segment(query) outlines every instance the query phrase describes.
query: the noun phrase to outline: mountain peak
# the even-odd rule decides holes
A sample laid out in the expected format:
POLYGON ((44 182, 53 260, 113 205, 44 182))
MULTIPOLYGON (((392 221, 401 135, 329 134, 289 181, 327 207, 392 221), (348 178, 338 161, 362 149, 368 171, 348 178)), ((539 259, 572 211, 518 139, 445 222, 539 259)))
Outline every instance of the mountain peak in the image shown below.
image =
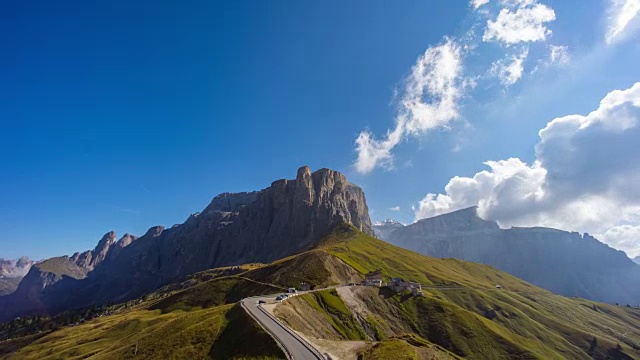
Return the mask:
POLYGON ((61 310, 74 306, 84 306, 100 301, 130 299, 153 290, 177 278, 214 267, 256 262, 266 263, 316 247, 337 225, 346 224, 368 234, 374 234, 364 193, 361 188, 348 182, 344 174, 328 169, 313 171, 305 166, 298 169, 295 180, 281 179, 261 191, 238 193, 223 193, 215 197, 203 212, 197 215, 192 215, 182 224, 165 231, 163 226, 152 227, 132 245, 124 246, 136 238, 126 235, 116 243, 115 231, 104 235, 95 250, 75 254, 71 257, 50 262, 72 275, 44 283, 46 287, 46 304, 20 301, 20 306, 10 309, 0 303, 0 321, 21 314, 35 306, 61 310), (76 273, 87 276, 84 281, 77 281, 76 273), (74 294, 73 301, 68 298, 71 290, 74 294), (75 271, 74 266, 83 271, 75 271))
POLYGON ((395 220, 391 219, 387 219, 381 222, 376 222, 373 227, 375 236, 382 240, 386 240, 392 232, 399 228, 405 227, 405 225, 395 220))
POLYGON ((104 251, 108 251, 108 248, 116 242, 116 235, 115 231, 111 231, 106 233, 101 239, 94 250, 97 254, 104 251))
POLYGON ((296 180, 303 179, 306 177, 310 177, 311 175, 311 171, 309 167, 305 165, 305 166, 300 167, 297 172, 296 180))
POLYGON ((134 241, 138 239, 138 237, 137 236, 126 233, 125 235, 116 242, 116 247, 121 248, 123 248, 129 245, 134 241))
POLYGON ((404 224, 392 219, 384 219, 386 220, 376 222, 375 221, 374 226, 398 226, 396 225, 404 226, 404 224))

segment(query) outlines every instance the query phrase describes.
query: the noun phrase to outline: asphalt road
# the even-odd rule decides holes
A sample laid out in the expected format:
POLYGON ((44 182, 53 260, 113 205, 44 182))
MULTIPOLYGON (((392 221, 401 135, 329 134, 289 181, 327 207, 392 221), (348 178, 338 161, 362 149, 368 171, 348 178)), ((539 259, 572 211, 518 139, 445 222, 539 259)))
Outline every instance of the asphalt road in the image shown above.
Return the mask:
POLYGON ((292 330, 286 329, 286 325, 282 324, 278 321, 266 314, 266 310, 260 308, 257 304, 258 300, 263 300, 269 303, 273 303, 277 294, 272 296, 256 297, 242 300, 242 303, 246 310, 269 332, 285 347, 294 360, 313 360, 324 359, 312 350, 311 346, 307 345, 299 338, 294 335, 292 330))

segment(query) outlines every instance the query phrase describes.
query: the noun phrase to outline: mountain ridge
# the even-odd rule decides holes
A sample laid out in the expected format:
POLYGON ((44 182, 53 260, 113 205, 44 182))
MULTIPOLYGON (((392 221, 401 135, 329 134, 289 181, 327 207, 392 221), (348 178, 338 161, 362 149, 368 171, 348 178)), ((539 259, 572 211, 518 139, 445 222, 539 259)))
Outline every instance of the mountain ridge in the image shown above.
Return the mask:
POLYGON ((501 229, 497 223, 483 220, 477 215, 475 206, 434 217, 420 220, 415 223, 395 230, 388 235, 385 240, 391 243, 426 255, 445 258, 452 257, 491 265, 551 291, 568 296, 577 296, 611 303, 640 304, 640 289, 629 285, 640 281, 640 267, 629 259, 624 252, 611 248, 588 234, 583 234, 542 227, 501 229))
POLYGON ((263 190, 247 193, 223 193, 215 197, 202 212, 191 214, 183 224, 169 228, 153 226, 142 237, 125 236, 116 242, 116 233, 111 231, 104 235, 93 250, 57 258, 52 263, 68 269, 49 275, 42 267, 32 269, 33 274, 19 284, 15 294, 0 297, 0 321, 24 314, 61 311, 66 309, 134 298, 187 275, 210 268, 256 262, 268 262, 305 250, 326 235, 339 223, 347 223, 366 233, 373 234, 364 193, 361 188, 349 182, 343 174, 324 168, 312 172, 308 166, 299 167, 295 180, 280 179, 273 182, 263 190), (40 293, 33 289, 43 289, 40 293))

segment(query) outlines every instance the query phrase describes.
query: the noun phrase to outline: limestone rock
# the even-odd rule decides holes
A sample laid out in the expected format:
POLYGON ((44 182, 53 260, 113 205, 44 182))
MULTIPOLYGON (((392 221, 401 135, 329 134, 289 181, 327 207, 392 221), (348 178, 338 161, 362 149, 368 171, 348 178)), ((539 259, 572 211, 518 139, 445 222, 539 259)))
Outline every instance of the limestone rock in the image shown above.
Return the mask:
POLYGON ((152 227, 141 238, 126 235, 116 243, 115 232, 106 233, 93 251, 79 253, 56 263, 73 265, 65 266, 66 276, 42 280, 47 297, 27 296, 28 300, 0 296, 0 321, 37 309, 41 311, 61 310, 101 303, 131 299, 156 289, 185 275, 215 267, 236 265, 254 262, 268 262, 312 248, 338 224, 347 223, 366 233, 374 235, 364 193, 361 188, 348 182, 345 176, 333 170, 322 169, 312 172, 307 166, 299 168, 295 180, 276 180, 270 186, 260 191, 237 193, 223 193, 215 197, 201 213, 194 213, 182 224, 166 229, 161 226, 152 227))

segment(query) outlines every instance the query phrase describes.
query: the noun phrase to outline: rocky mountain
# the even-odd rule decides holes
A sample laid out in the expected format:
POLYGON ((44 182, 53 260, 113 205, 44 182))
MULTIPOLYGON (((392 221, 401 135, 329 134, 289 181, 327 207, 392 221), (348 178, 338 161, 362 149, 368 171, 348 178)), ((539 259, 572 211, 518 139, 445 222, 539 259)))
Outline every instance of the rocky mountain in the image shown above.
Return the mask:
POLYGON ((151 227, 140 239, 127 234, 117 242, 115 232, 105 234, 94 250, 53 259, 50 267, 34 267, 20 284, 15 293, 0 298, 0 321, 24 314, 51 312, 112 301, 122 301, 140 296, 187 275, 210 268, 256 262, 269 262, 311 248, 338 224, 347 223, 368 234, 373 234, 364 193, 359 187, 348 182, 345 176, 333 170, 323 169, 312 172, 306 166, 299 169, 295 180, 276 180, 266 190, 244 193, 224 193, 216 196, 202 212, 193 214, 182 224, 166 229, 162 226, 151 227))
POLYGON ((377 222, 373 224, 374 235, 379 239, 384 240, 388 237, 390 233, 399 228, 404 227, 404 224, 397 221, 390 219, 388 219, 381 222, 377 222))
POLYGON ((7 260, 0 258, 0 296, 9 294, 15 291, 19 283, 28 272, 31 267, 36 262, 26 257, 22 257, 16 260, 7 260))
POLYGON ((613 249, 589 235, 546 228, 522 228, 500 229, 496 222, 482 220, 476 213, 476 208, 469 208, 427 219, 424 219, 410 225, 397 229, 390 233, 386 240, 391 243, 426 255, 443 258, 455 258, 488 264, 553 292, 568 296, 574 296, 611 303, 640 304, 640 267, 629 259, 624 252, 613 249))

